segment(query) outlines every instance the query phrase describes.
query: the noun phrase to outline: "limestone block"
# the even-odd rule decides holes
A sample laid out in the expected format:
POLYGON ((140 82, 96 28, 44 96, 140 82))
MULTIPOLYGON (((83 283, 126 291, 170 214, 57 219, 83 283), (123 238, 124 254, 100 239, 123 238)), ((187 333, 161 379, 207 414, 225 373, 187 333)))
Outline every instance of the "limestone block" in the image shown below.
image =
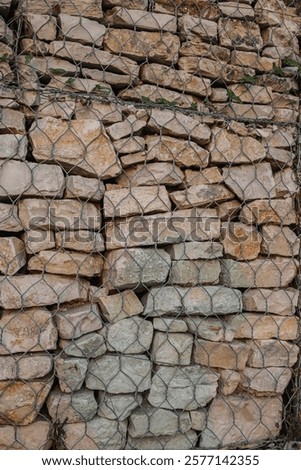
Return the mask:
POLYGON ((138 315, 143 312, 143 307, 139 299, 136 295, 132 290, 125 290, 125 291, 115 294, 109 296, 107 295, 103 295, 99 296, 96 300, 101 308, 102 316, 110 323, 114 323, 126 318, 138 315))
POLYGON ((191 357, 193 341, 193 336, 187 333, 155 332, 154 338, 152 346, 151 353, 152 359, 155 364, 172 365, 189 365, 191 361, 191 357))
POLYGON ((261 200, 255 200, 243 206, 241 210, 239 218, 240 218, 241 222, 248 224, 259 224, 257 225, 267 224, 288 225, 296 223, 296 213, 293 200, 290 196, 285 199, 261 200))
POLYGON ((157 317, 153 319, 153 326, 155 330, 157 330, 172 333, 180 333, 187 332, 188 328, 186 323, 184 319, 178 318, 170 318, 166 317, 160 318, 157 317))
POLYGON ((150 437, 169 435, 174 435, 179 431, 184 434, 191 429, 191 421, 189 412, 179 412, 163 409, 153 407, 149 405, 142 405, 142 406, 133 411, 129 419, 129 424, 128 431, 130 436, 134 438, 152 436, 150 437))
POLYGON ((285 289, 249 289, 243 293, 243 309, 250 312, 257 312, 270 313, 280 315, 294 315, 298 302, 298 290, 293 288, 289 288, 285 289))
POLYGON ((115 27, 131 27, 139 30, 141 29, 145 31, 167 31, 173 33, 177 33, 177 25, 176 16, 151 12, 146 12, 139 9, 130 9, 123 7, 114 7, 106 16, 106 20, 115 27))
POLYGON ((210 184, 221 183, 223 180, 221 172, 218 167, 210 167, 200 171, 188 170, 184 170, 185 176, 185 182, 187 186, 206 184, 210 184))
POLYGON ((191 186, 183 191, 177 191, 170 194, 171 199, 174 203, 178 209, 184 209, 194 207, 205 207, 210 205, 214 202, 219 203, 235 198, 233 192, 228 189, 225 185, 221 184, 203 184, 199 185, 195 185, 191 186))
POLYGON ((217 26, 216 22, 208 20, 203 18, 190 16, 185 14, 179 18, 178 22, 178 26, 180 34, 184 37, 191 34, 191 33, 195 34, 208 41, 216 38, 218 30, 217 31, 217 26))
POLYGON ((268 255, 275 255, 291 257, 298 256, 300 247, 300 241, 295 233, 288 227, 284 227, 276 225, 267 225, 262 227, 262 240, 261 253, 268 255))
POLYGON ((216 372, 210 371, 198 365, 193 365, 174 368, 175 367, 160 366, 153 376, 150 391, 147 399, 152 406, 167 409, 181 409, 186 411, 193 410, 204 406, 216 396, 217 383, 219 376, 216 372))
POLYGON ((239 384, 240 388, 250 393, 254 393, 258 396, 266 395, 270 396, 273 394, 283 394, 292 376, 292 372, 290 368, 282 367, 270 367, 262 369, 259 369, 247 367, 241 374, 241 380, 239 384))
POLYGON ((97 404, 93 392, 84 388, 71 394, 62 393, 59 388, 55 388, 50 393, 46 402, 48 411, 53 421, 57 423, 66 423, 64 422, 72 423, 89 421, 96 415, 97 409, 97 404))
POLYGON ((143 164, 124 170, 122 174, 117 179, 117 183, 123 187, 150 186, 163 185, 174 186, 181 184, 184 179, 184 174, 180 169, 171 163, 159 162, 154 163, 143 164))
POLYGON ((225 369, 219 371, 220 375, 220 380, 219 389, 220 393, 226 396, 228 395, 232 395, 232 394, 237 388, 239 384, 241 379, 241 374, 244 372, 238 372, 234 370, 229 370, 225 369))
POLYGON ((17 427, 8 425, 0 427, 0 449, 3 450, 47 450, 52 447, 51 434, 51 426, 49 422, 41 419, 38 419, 32 423, 26 426, 17 426, 17 427))
POLYGON ((79 276, 91 277, 100 275, 102 271, 103 259, 100 255, 68 251, 44 250, 46 251, 41 251, 37 254, 31 257, 28 263, 28 271, 40 271, 55 274, 59 274, 79 276))
MULTIPOLYGON (((34 307, 23 311, 11 310, 3 312, 0 320, 1 338, 0 355, 7 355, 17 353, 26 353, 30 352, 52 350, 56 348, 57 338, 57 329, 54 323, 52 313, 45 308, 34 307)), ((14 309, 13 298, 9 307, 14 309)))
POLYGON ((146 352, 151 346, 153 335, 153 326, 151 322, 137 316, 131 316, 130 318, 126 318, 112 324, 107 325, 106 332, 106 338, 108 351, 119 352, 123 354, 140 354, 146 352))
POLYGON ((224 253, 238 260, 249 260, 256 259, 260 252, 262 237, 255 227, 243 224, 239 222, 223 222, 221 230, 221 239, 224 249, 224 253))
POLYGON ((251 349, 251 353, 249 357, 247 365, 251 367, 259 368, 274 367, 292 367, 296 362, 298 357, 299 349, 297 345, 282 340, 272 339, 267 340, 249 340, 248 343, 251 349))
POLYGON ((139 406, 142 402, 142 394, 137 393, 133 394, 126 394, 116 395, 110 394, 106 392, 98 391, 98 415, 105 418, 110 419, 117 419, 121 421, 129 417, 133 410, 139 406))
POLYGON ((224 168, 223 171, 224 180, 226 184, 236 195, 239 199, 245 201, 254 200, 260 198, 264 199, 275 198, 277 195, 275 187, 276 184, 273 176, 271 167, 269 163, 257 163, 259 164, 251 165, 235 166, 228 168, 224 168))
POLYGON ((298 335, 299 321, 297 317, 293 316, 285 317, 267 314, 242 313, 233 317, 229 316, 229 323, 228 327, 234 332, 234 336, 238 339, 247 338, 263 340, 270 339, 293 340, 297 339, 298 335))
POLYGON ((151 375, 152 363, 143 355, 125 355, 105 354, 99 358, 90 360, 89 368, 86 379, 86 387, 93 390, 102 390, 113 394, 141 392, 150 388, 151 384, 151 375))
POLYGON ((205 318, 196 316, 192 318, 186 317, 185 321, 188 327, 189 332, 200 338, 211 341, 224 341, 229 342, 233 340, 235 331, 231 326, 231 322, 228 327, 228 322, 223 321, 222 319, 209 317, 205 318))
POLYGON ((133 438, 129 435, 126 448, 128 450, 181 450, 194 449, 196 445, 197 441, 197 434, 194 430, 190 430, 184 434, 182 433, 178 433, 173 436, 164 436, 140 438, 133 438))
POLYGON ((12 232, 18 232, 23 230, 23 228, 20 220, 18 216, 18 209, 16 205, 8 204, 4 203, 0 203, 0 218, 1 230, 7 232, 5 231, 12 232))
MULTIPOLYGON (((84 252, 91 254, 92 253, 96 253, 103 252, 105 248, 103 236, 99 233, 91 231, 85 230, 79 230, 75 231, 63 231, 55 233, 55 244, 57 248, 62 248, 65 250, 72 250, 84 252)), ((54 248, 50 246, 49 248, 54 248)))
POLYGON ((236 49, 240 50, 251 51, 256 51, 261 49, 264 43, 261 34, 259 26, 253 22, 247 22, 236 19, 220 19, 218 23, 218 29, 220 44, 222 46, 236 49))
POLYGON ((199 242, 195 241, 195 242, 180 243, 172 245, 166 248, 167 253, 170 255, 172 260, 187 260, 210 259, 222 257, 223 253, 223 248, 222 244, 215 242, 211 241, 199 242))
POLYGON ((0 137, 0 149, 1 147, 0 157, 1 159, 18 160, 24 161, 26 158, 28 143, 27 137, 25 135, 11 134, 2 134, 0 137))
POLYGON ((0 239, 0 273, 3 274, 12 275, 18 272, 26 263, 26 256, 24 243, 19 239, 15 237, 4 237, 0 239))
POLYGON ((106 33, 106 27, 96 21, 92 21, 88 19, 81 16, 72 16, 68 14, 61 14, 58 16, 59 22, 59 39, 69 40, 78 42, 82 44, 89 44, 94 45, 97 47, 101 47, 103 43, 103 39, 106 33))
POLYGON ((193 359, 195 363, 208 367, 214 367, 224 369, 243 370, 245 367, 250 353, 250 349, 244 342, 234 341, 230 343, 213 342, 202 339, 196 339, 193 355, 193 359))
POLYGON ((26 133, 25 126, 25 115, 17 110, 1 107, 0 110, 0 129, 2 134, 18 134, 23 135, 26 133))
POLYGON ((102 322, 97 304, 83 303, 83 304, 72 306, 61 306, 56 313, 56 321, 59 332, 60 338, 67 339, 72 339, 78 338, 85 334, 102 329, 102 322))
POLYGON ((49 374, 52 370, 53 364, 53 360, 51 354, 28 354, 24 355, 16 354, 15 355, 5 356, 0 356, 0 381, 9 380, 14 381, 18 379, 25 381, 28 381, 43 377, 49 374))
POLYGON ((47 15, 43 15, 29 12, 25 17, 24 25, 25 33, 28 37, 32 37, 36 38, 41 41, 45 40, 47 41, 51 41, 56 39, 56 30, 57 26, 56 19, 54 16, 47 15))
POLYGON ((177 261, 172 261, 169 279, 169 283, 181 286, 186 286, 205 285, 207 284, 214 285, 219 283, 219 278, 221 271, 220 262, 217 260, 210 260, 206 261, 202 260, 175 260, 177 261))
POLYGON ((170 257, 164 250, 148 248, 143 249, 139 248, 131 248, 127 250, 120 249, 108 252, 105 263, 103 273, 103 284, 108 286, 111 289, 129 289, 141 286, 151 286, 164 283, 168 275, 171 263, 170 257))
POLYGON ((104 192, 105 188, 102 182, 95 178, 86 178, 79 175, 69 175, 66 179, 66 187, 65 198, 85 199, 83 200, 98 201, 98 202, 102 199, 104 192))
POLYGON ((88 367, 88 359, 84 358, 70 357, 62 355, 55 358, 55 373, 57 378, 59 382, 59 386, 62 392, 68 393, 72 393, 76 391, 81 389, 85 378, 88 367))

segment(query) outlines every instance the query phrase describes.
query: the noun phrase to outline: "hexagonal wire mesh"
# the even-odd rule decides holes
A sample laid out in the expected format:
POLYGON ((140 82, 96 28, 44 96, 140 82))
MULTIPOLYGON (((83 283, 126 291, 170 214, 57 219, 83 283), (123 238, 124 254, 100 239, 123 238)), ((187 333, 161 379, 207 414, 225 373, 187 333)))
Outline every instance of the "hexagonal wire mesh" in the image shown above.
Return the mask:
POLYGON ((0 449, 150 449, 233 448, 281 448, 301 439, 299 291, 299 214, 298 185, 300 177, 299 138, 300 20, 297 2, 277 0, 238 1, 182 0, 5 0, 0 2, 0 73, 0 166, 1 271, 0 288, 0 449))

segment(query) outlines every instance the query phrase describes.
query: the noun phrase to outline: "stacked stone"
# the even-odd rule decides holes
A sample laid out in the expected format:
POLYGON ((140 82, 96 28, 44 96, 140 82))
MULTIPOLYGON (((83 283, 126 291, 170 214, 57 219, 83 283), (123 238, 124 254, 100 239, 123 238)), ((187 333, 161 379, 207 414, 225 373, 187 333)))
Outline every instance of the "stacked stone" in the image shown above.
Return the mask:
POLYGON ((283 408, 282 398, 298 356, 299 319, 296 315, 298 292, 294 284, 297 273, 299 250, 295 204, 297 186, 293 168, 297 134, 299 53, 298 44, 300 18, 280 0, 234 2, 178 1, 157 0, 151 12, 146 0, 63 0, 26 0, 19 2, 18 13, 23 29, 15 65, 20 91, 1 98, 0 216, 1 220, 0 305, 3 310, 0 320, 0 448, 133 449, 172 449, 238 447, 277 437, 281 428, 283 408))

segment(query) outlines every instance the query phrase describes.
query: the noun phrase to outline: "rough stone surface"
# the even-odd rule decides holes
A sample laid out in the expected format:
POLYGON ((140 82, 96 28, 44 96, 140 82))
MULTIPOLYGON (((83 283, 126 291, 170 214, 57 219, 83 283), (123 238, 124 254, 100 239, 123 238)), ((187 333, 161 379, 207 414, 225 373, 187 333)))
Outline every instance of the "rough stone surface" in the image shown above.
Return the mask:
POLYGON ((169 283, 172 284, 182 286, 188 286, 205 285, 207 284, 214 285, 219 283, 219 278, 221 271, 220 262, 217 260, 177 260, 172 262, 169 279, 169 283))
POLYGON ((106 333, 107 347, 109 351, 119 352, 125 354, 136 354, 145 352, 149 349, 152 342, 153 332, 153 328, 152 323, 138 316, 130 316, 132 317, 123 319, 113 324, 108 325, 106 333))
POLYGON ((151 388, 148 397, 148 401, 152 406, 167 409, 172 409, 193 410, 204 406, 216 396, 217 383, 219 376, 216 372, 210 371, 198 365, 187 366, 174 368, 165 366, 160 366, 152 378, 151 388))
POLYGON ((165 333, 161 332, 155 332, 151 353, 153 362, 156 364, 171 365, 189 365, 191 361, 191 357, 193 341, 193 336, 189 334, 185 333, 173 333, 169 332, 165 333))
POLYGON ((77 41, 83 44, 92 44, 98 47, 102 46, 104 36, 106 32, 106 27, 96 21, 92 21, 86 18, 78 16, 73 16, 65 14, 60 14, 59 19, 60 25, 59 34, 63 39, 77 41))
POLYGON ((86 178, 79 175, 71 175, 66 177, 66 187, 65 198, 76 198, 93 201, 100 201, 102 198, 105 190, 104 185, 102 182, 95 178, 86 178))
POLYGON ((209 409, 206 427, 202 433, 199 445, 200 449, 208 449, 235 445, 238 446, 246 442, 254 444, 266 439, 273 439, 278 436, 281 427, 282 409, 282 400, 280 397, 270 398, 263 398, 251 397, 243 395, 235 395, 227 397, 222 396, 215 398, 209 409))
POLYGON ((270 367, 263 369, 259 369, 247 367, 244 370, 241 375, 241 379, 239 385, 242 389, 248 392, 254 393, 259 396, 264 395, 270 396, 272 394, 283 394, 292 376, 292 371, 287 367, 270 367))
POLYGON ((104 284, 116 289, 126 289, 139 287, 140 285, 147 286, 152 286, 163 282, 164 284, 168 274, 171 262, 169 255, 163 250, 157 250, 149 248, 146 249, 133 248, 126 250, 115 250, 108 253, 104 267, 103 276, 103 280, 104 284))
POLYGON ((63 423, 67 421, 69 424, 84 421, 89 421, 96 415, 97 409, 97 404, 93 392, 84 388, 71 394, 62 393, 59 388, 56 388, 50 392, 46 402, 48 411, 51 417, 54 422, 63 423))
POLYGON ((153 325, 155 330, 174 333, 180 333, 187 332, 188 328, 186 323, 184 319, 178 318, 168 318, 166 317, 162 318, 158 318, 158 317, 153 319, 153 325))
POLYGON ((293 340, 297 339, 298 335, 299 322, 296 316, 284 317, 266 314, 265 314, 243 313, 234 317, 229 316, 229 327, 232 331, 235 337, 239 339, 245 338, 262 339, 272 339, 272 338, 284 340, 293 340))
POLYGON ((194 430, 190 430, 184 434, 183 433, 179 433, 173 436, 159 436, 154 438, 150 437, 142 438, 133 438, 129 436, 126 449, 131 450, 173 450, 190 449, 194 449, 197 442, 197 434, 194 430))
POLYGON ((268 340, 248 340, 251 350, 247 365, 251 367, 258 367, 262 368, 271 367, 292 367, 296 362, 298 357, 299 349, 297 345, 281 340, 272 339, 268 340))
POLYGON ((241 378, 241 373, 234 370, 229 370, 225 369, 219 371, 220 375, 220 380, 219 389, 220 393, 226 396, 228 395, 232 395, 232 394, 237 388, 240 382, 241 378))
POLYGON ((110 394, 106 392, 99 391, 98 398, 98 415, 105 418, 110 419, 117 419, 121 421, 124 420, 130 416, 133 410, 142 404, 142 395, 138 393, 132 394, 126 394, 116 395, 110 394))
POLYGON ((229 255, 234 258, 240 260, 251 260, 257 258, 260 252, 262 237, 255 227, 236 222, 231 222, 229 223, 223 223, 221 229, 221 238, 223 245, 225 254, 229 255))
POLYGON ((118 184, 124 187, 143 186, 147 185, 152 186, 162 185, 175 186, 181 184, 184 178, 182 171, 171 163, 153 163, 138 165, 136 167, 125 170, 117 180, 118 184))
POLYGON ((52 370, 53 364, 53 360, 51 354, 29 354, 21 356, 23 355, 0 356, 0 381, 9 380, 14 380, 18 379, 28 381, 48 375, 52 370))
POLYGON ((2 274, 13 275, 19 271, 26 263, 26 256, 24 243, 19 239, 15 237, 6 237, 0 239, 0 250, 1 254, 0 261, 0 273, 2 274))
POLYGON ((62 392, 71 393, 80 390, 82 386, 85 379, 86 374, 88 367, 88 360, 85 358, 77 358, 65 356, 60 356, 55 359, 55 371, 59 382, 59 386, 62 392))
MULTIPOLYGON (((105 248, 104 244, 104 240, 101 234, 96 232, 85 230, 78 230, 76 231, 64 231, 55 233, 55 241, 57 248, 62 248, 65 250, 72 250, 84 252, 89 254, 103 252, 105 248)), ((97 259, 99 263, 98 270, 103 263, 99 256, 97 259)), ((51 246, 47 248, 53 248, 51 246)), ((81 252, 81 258, 83 255, 81 252)))
POLYGON ((134 292, 130 290, 127 290, 110 296, 104 295, 100 296, 97 300, 100 306, 102 313, 102 315, 108 322, 113 323, 117 322, 123 319, 137 315, 143 312, 143 306, 134 292))
POLYGON ((289 197, 285 199, 277 199, 255 200, 243 206, 240 213, 240 219, 243 223, 250 224, 259 224, 257 225, 267 224, 288 225, 296 223, 296 213, 292 198, 289 197))
POLYGON ((82 336, 80 338, 68 340, 60 339, 59 345, 67 356, 72 356, 90 358, 98 357, 105 353, 107 349, 104 335, 92 332, 82 336))
POLYGON ((200 338, 211 341, 232 341, 234 337, 234 329, 229 326, 228 327, 228 323, 218 318, 206 318, 196 316, 192 318, 185 318, 185 321, 188 327, 189 332, 200 338))
POLYGON ((101 357, 90 361, 89 368, 86 379, 86 384, 87 388, 95 390, 104 390, 107 392, 115 394, 122 393, 126 393, 141 392, 150 388, 151 384, 151 373, 152 363, 143 355, 122 355, 106 354, 101 357))
POLYGON ((11 426, 9 425, 1 426, 0 431, 0 449, 3 450, 46 450, 50 449, 52 445, 51 436, 51 426, 49 422, 41 419, 38 419, 32 423, 26 426, 11 426))
POLYGON ((275 181, 272 172, 271 167, 269 163, 259 163, 256 165, 247 165, 228 168, 224 167, 223 172, 224 180, 226 184, 237 196, 241 200, 246 201, 258 199, 260 197, 263 199, 276 198, 275 181))
POLYGON ((62 307, 55 313, 56 321, 60 337, 64 339, 75 339, 80 337, 85 334, 101 329, 103 324, 100 315, 99 307, 95 304, 85 303, 84 304, 73 306, 68 306, 62 307))
POLYGON ((59 274, 91 277, 100 275, 102 271, 103 261, 103 257, 95 254, 90 254, 68 251, 63 252, 59 251, 46 250, 40 252, 31 258, 28 263, 28 271, 40 271, 55 274, 59 274))
POLYGON ((18 216, 18 211, 16 206, 10 204, 0 203, 0 216, 1 230, 7 232, 5 231, 12 232, 18 232, 23 230, 23 228, 20 220, 18 216))
POLYGON ((222 184, 214 185, 209 185, 203 184, 201 185, 197 185, 191 186, 187 189, 183 191, 179 191, 171 193, 170 196, 172 200, 178 209, 184 209, 194 207, 202 207, 207 206, 213 203, 213 202, 218 203, 225 201, 230 200, 234 198, 234 194, 227 187, 222 184))
POLYGON ((172 260, 188 260, 209 259, 222 257, 223 252, 223 248, 221 244, 216 242, 209 241, 207 242, 192 242, 180 243, 172 245, 166 249, 172 260))
POLYGON ((220 368, 225 369, 241 370, 245 368, 250 353, 250 349, 244 342, 234 341, 230 343, 221 343, 206 341, 208 340, 198 339, 195 344, 193 356, 194 362, 203 366, 220 368))
POLYGON ((298 300, 298 291, 292 287, 287 289, 280 289, 276 290, 268 289, 252 289, 248 290, 243 293, 243 309, 250 312, 257 312, 270 313, 280 315, 293 315, 297 306, 298 300))

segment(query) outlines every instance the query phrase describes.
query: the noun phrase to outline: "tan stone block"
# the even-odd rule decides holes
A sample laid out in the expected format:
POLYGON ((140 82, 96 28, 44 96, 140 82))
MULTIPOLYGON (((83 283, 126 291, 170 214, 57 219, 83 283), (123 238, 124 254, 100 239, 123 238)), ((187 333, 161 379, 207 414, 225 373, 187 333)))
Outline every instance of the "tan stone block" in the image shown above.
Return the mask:
POLYGON ((222 62, 230 62, 231 52, 229 49, 213 44, 205 42, 201 37, 195 34, 189 34, 185 39, 187 40, 183 42, 179 51, 180 57, 184 56, 193 57, 206 57, 214 60, 218 60, 222 62))
POLYGON ((134 115, 130 115, 123 121, 113 124, 105 129, 112 140, 117 140, 121 139, 125 137, 131 136, 135 133, 138 133, 145 125, 145 121, 141 119, 137 119, 134 115))
POLYGON ((283 48, 290 48, 294 53, 299 54, 299 47, 298 40, 295 34, 291 33, 287 28, 283 27, 269 27, 264 29, 262 33, 262 38, 266 46, 270 46, 283 48))
POLYGON ((129 436, 127 441, 126 450, 181 450, 194 449, 197 443, 198 435, 195 430, 190 430, 183 434, 182 432, 178 433, 173 436, 166 436, 164 435, 156 437, 134 438, 129 436))
POLYGON ((75 339, 85 334, 102 329, 103 324, 100 315, 99 307, 95 304, 86 303, 80 305, 60 307, 55 316, 60 338, 67 339, 75 339))
POLYGON ((172 262, 169 278, 169 283, 182 286, 208 285, 215 285, 219 283, 219 278, 221 270, 220 263, 218 260, 177 260, 172 262))
POLYGON ((221 183, 223 180, 221 172, 218 167, 211 167, 200 171, 188 170, 184 170, 185 176, 185 182, 187 186, 206 184, 210 184, 221 183))
MULTIPOLYGON (((220 393, 225 396, 233 394, 237 388, 241 380, 241 374, 243 374, 243 372, 238 372, 234 370, 229 370, 225 369, 219 371, 220 375, 220 381, 219 385, 220 393)), ((246 370, 245 368, 244 371, 246 370)))
POLYGON ((41 419, 38 419, 31 424, 24 426, 18 426, 16 427, 11 425, 1 426, 0 431, 0 450, 47 450, 52 447, 51 432, 51 426, 49 422, 41 419))
POLYGON ((175 137, 159 136, 146 136, 146 143, 148 151, 147 153, 147 157, 156 161, 169 162, 175 163, 182 168, 189 167, 194 167, 203 168, 208 166, 209 160, 209 152, 195 143, 190 141, 189 144, 184 140, 173 138, 175 137))
POLYGON ((108 296, 104 295, 98 297, 97 300, 102 312, 102 316, 110 323, 114 323, 123 319, 137 315, 143 312, 143 307, 140 301, 136 295, 132 290, 125 290, 123 292, 108 296))
MULTIPOLYGON (((234 119, 240 118, 256 120, 257 119, 265 119, 272 120, 275 116, 275 111, 274 107, 270 105, 248 104, 240 104, 233 102, 229 104, 216 104, 214 107, 217 112, 234 119)), ((259 84, 264 85, 265 84, 259 84)))
POLYGON ((282 340, 271 339, 267 340, 249 340, 248 344, 251 350, 247 365, 251 367, 259 368, 274 367, 292 367, 296 362, 298 358, 299 349, 297 345, 282 340))
POLYGON ((29 354, 23 355, 16 354, 8 356, 0 356, 0 381, 9 380, 14 380, 18 379, 26 381, 29 381, 34 379, 43 377, 51 373, 53 366, 53 360, 51 354, 29 354))
POLYGON ((225 185, 221 184, 210 185, 208 184, 202 184, 200 185, 194 185, 183 191, 178 191, 170 193, 170 197, 171 199, 178 209, 185 209, 195 207, 205 207, 210 205, 214 202, 217 203, 222 202, 233 199, 234 195, 225 185))
POLYGON ((271 259, 267 258, 260 258, 247 262, 228 259, 224 259, 222 263, 222 269, 221 278, 224 285, 237 288, 256 288, 287 287, 293 280, 297 273, 297 266, 295 260, 290 258, 276 256, 271 259))
POLYGON ((0 274, 12 275, 18 272, 26 263, 26 256, 24 243, 19 239, 15 237, 5 237, 0 239, 0 274))
POLYGON ((229 342, 233 340, 234 336, 234 329, 231 328, 231 324, 228 328, 228 323, 221 319, 212 317, 201 317, 195 316, 192 318, 185 318, 188 328, 189 332, 198 337, 210 341, 224 341, 229 342))
POLYGON ((133 137, 130 136, 125 138, 117 140, 113 142, 113 145, 116 151, 119 155, 128 154, 139 152, 143 152, 145 149, 145 141, 144 137, 137 136, 133 136, 133 137))
POLYGON ((248 311, 253 312, 273 313, 279 315, 294 315, 298 302, 298 290, 293 288, 289 288, 287 289, 252 289, 248 290, 243 293, 243 308, 248 311))
POLYGON ((78 198, 86 200, 95 201, 99 202, 102 198, 104 193, 105 188, 102 182, 95 178, 87 178, 77 175, 69 175, 66 179, 66 187, 65 198, 78 198))
POLYGON ((37 14, 33 13, 29 13, 24 17, 24 22, 25 34, 30 37, 34 37, 38 39, 38 40, 42 40, 51 41, 56 39, 56 33, 57 25, 55 16, 37 14))
POLYGON ((79 230, 74 232, 70 231, 55 232, 55 244, 57 248, 62 248, 65 250, 72 250, 84 252, 91 254, 92 253, 96 253, 103 252, 105 248, 103 238, 101 234, 96 232, 85 230, 79 230))
POLYGON ((87 300, 89 283, 87 281, 63 276, 47 274, 27 274, 16 276, 7 277, 0 276, 0 306, 6 309, 16 309, 39 306, 50 305, 78 300, 87 300))
POLYGON ((0 321, 0 326, 2 333, 2 339, 0 349, 0 354, 3 355, 41 351, 52 350, 56 348, 57 338, 57 329, 54 323, 51 312, 44 308, 35 307, 21 312, 16 310, 4 311, 0 321))
POLYGON ((297 216, 293 200, 293 199, 289 197, 284 199, 264 200, 255 200, 243 206, 241 210, 239 218, 240 218, 241 222, 248 224, 256 224, 260 225, 269 223, 281 225, 288 225, 295 224, 297 216))
POLYGON ((201 17, 195 17, 188 15, 184 15, 179 18, 178 22, 178 26, 180 34, 184 37, 192 33, 197 35, 206 40, 209 41, 216 38, 218 30, 216 22, 205 19, 201 17))
POLYGON ((63 423, 65 422, 72 423, 84 421, 90 421, 95 415, 97 411, 97 403, 95 399, 94 394, 92 391, 85 389, 80 390, 71 394, 63 393, 57 387, 51 391, 47 399, 47 408, 51 417, 54 422, 63 423))
POLYGON ((239 385, 242 389, 250 393, 254 393, 258 396, 266 395, 270 396, 273 394, 283 394, 292 376, 292 372, 290 368, 282 367, 270 367, 263 369, 259 369, 247 367, 241 374, 241 379, 239 385))
POLYGON ((287 317, 275 316, 277 315, 263 314, 244 313, 229 318, 229 327, 234 331, 234 335, 236 339, 251 338, 261 340, 273 339, 274 338, 284 340, 293 340, 297 339, 298 335, 299 322, 297 317, 293 316, 287 317))
POLYGON ((187 323, 183 320, 185 319, 177 318, 167 318, 169 317, 158 318, 158 317, 153 319, 153 325, 155 330, 174 333, 184 333, 188 331, 187 323))
POLYGON ((256 70, 258 72, 272 72, 274 68, 281 65, 279 57, 272 58, 266 57, 260 57, 257 53, 253 52, 248 52, 244 51, 234 50, 231 55, 231 64, 244 67, 249 67, 256 70))
POLYGON ((177 22, 176 16, 151 12, 147 12, 140 10, 130 9, 123 6, 121 7, 115 7, 105 16, 109 24, 114 25, 114 28, 119 27, 131 27, 139 30, 141 29, 145 31, 167 31, 173 33, 177 33, 177 22))
POLYGON ((116 103, 107 103, 103 102, 93 101, 90 103, 76 103, 76 119, 97 119, 105 125, 111 124, 117 122, 122 121, 122 114, 120 105, 116 103))
POLYGON ((264 43, 261 34, 259 26, 253 22, 247 22, 236 19, 230 19, 220 19, 218 23, 218 29, 220 44, 221 46, 228 47, 240 50, 251 51, 256 51, 261 49, 264 43))
POLYGON ((250 20, 254 20, 255 13, 251 5, 245 4, 247 3, 238 4, 235 2, 231 2, 226 1, 228 2, 220 2, 218 3, 218 7, 225 16, 232 18, 245 20, 250 21, 250 20))
POLYGON ((37 254, 31 257, 28 263, 28 271, 40 271, 52 274, 59 274, 92 277, 101 275, 103 264, 103 257, 99 255, 93 254, 66 251, 44 250, 46 251, 41 251, 37 254))
POLYGON ((172 260, 187 260, 210 259, 222 257, 223 253, 223 249, 222 244, 215 242, 210 241, 204 242, 197 242, 199 241, 190 242, 186 242, 175 244, 165 248, 167 252, 171 257, 172 260))
POLYGON ((255 165, 234 166, 230 168, 224 168, 223 171, 224 181, 229 188, 235 193, 240 200, 247 201, 259 198, 273 198, 277 195, 275 187, 276 186, 271 167, 269 163, 259 163, 255 165))
POLYGON ((101 47, 103 42, 104 35, 106 34, 106 27, 96 21, 92 21, 88 19, 81 16, 73 16, 66 14, 61 14, 58 16, 59 22, 59 39, 71 40, 76 41, 82 44, 91 44, 97 47, 101 47))
POLYGON ((55 359, 55 373, 58 380, 61 391, 65 393, 72 393, 81 389, 85 378, 88 367, 89 362, 87 358, 68 357, 68 356, 61 355, 55 359))
POLYGON ((67 356, 83 357, 88 359, 98 357, 104 354, 107 350, 105 339, 104 335, 93 332, 84 335, 76 339, 72 338, 71 340, 59 339, 59 346, 67 356))
POLYGON ((218 216, 221 221, 228 221, 234 219, 236 219, 241 209, 241 203, 235 199, 236 200, 227 201, 220 204, 216 208, 218 216))
POLYGON ((152 361, 156 364, 171 365, 189 365, 191 361, 192 348, 193 344, 193 336, 187 333, 155 332, 151 352, 152 361))
POLYGON ((160 162, 143 164, 124 170, 122 174, 117 179, 117 183, 123 187, 145 186, 144 185, 150 186, 161 185, 175 186, 181 184, 184 179, 184 174, 179 168, 170 163, 160 162))
POLYGON ((282 198, 285 197, 293 195, 297 192, 298 188, 297 182, 296 180, 296 176, 294 172, 291 168, 286 168, 286 169, 279 171, 275 173, 275 181, 276 185, 275 187, 276 193, 276 197, 282 198))
POLYGON ((158 33, 160 32, 133 31, 125 29, 111 29, 105 38, 104 43, 105 50, 117 55, 121 53, 125 56, 135 60, 149 60, 165 64, 175 63, 178 58, 178 53, 180 45, 180 41, 177 36, 169 32, 158 33))
POLYGON ((151 322, 144 319, 144 318, 136 316, 132 316, 110 324, 106 326, 106 331, 105 331, 107 347, 108 351, 117 352, 124 354, 139 354, 147 352, 150 348, 153 336, 153 326, 151 322))
POLYGON ((272 90, 268 87, 264 87, 253 85, 238 84, 236 85, 231 85, 228 87, 242 102, 249 103, 268 104, 272 102, 274 97, 273 98, 272 90))
POLYGON ((239 260, 249 260, 256 259, 260 252, 262 237, 255 227, 243 224, 239 222, 229 222, 231 223, 223 222, 221 229, 221 239, 224 249, 224 253, 233 257, 239 260))
POLYGON ((7 108, 2 108, 1 106, 0 111, 0 127, 1 133, 6 134, 21 134, 21 135, 25 134, 25 115, 19 111, 7 108))
POLYGON ((225 369, 242 370, 245 368, 251 349, 245 342, 234 341, 230 343, 213 342, 202 339, 196 339, 193 354, 193 361, 196 363, 206 367, 213 367, 225 369))
POLYGON ((283 227, 276 225, 267 225, 262 227, 262 240, 261 253, 269 255, 275 255, 291 257, 298 256, 300 247, 300 241, 295 233, 288 227, 283 227))

